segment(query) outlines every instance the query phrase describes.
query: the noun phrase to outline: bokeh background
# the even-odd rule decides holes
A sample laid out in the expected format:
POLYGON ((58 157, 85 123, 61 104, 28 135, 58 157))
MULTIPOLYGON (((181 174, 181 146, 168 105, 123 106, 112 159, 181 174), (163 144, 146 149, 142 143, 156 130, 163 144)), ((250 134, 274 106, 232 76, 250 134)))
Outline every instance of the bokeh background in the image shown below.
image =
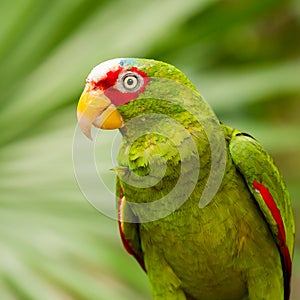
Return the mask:
POLYGON ((126 254, 121 245, 116 222, 102 215, 89 204, 80 191, 74 176, 72 161, 72 143, 76 120, 76 105, 89 70, 98 63, 113 57, 147 57, 166 61, 182 69, 200 90, 222 121, 252 134, 269 150, 284 175, 289 188, 295 213, 297 227, 294 263, 292 300, 300 299, 300 132, 300 1, 264 0, 191 0, 187 1, 155 0, 150 1, 128 0, 99 1, 85 0, 2 0, 0 4, 0 219, 0 298, 6 300, 36 300, 151 299, 147 278, 133 258, 126 254))

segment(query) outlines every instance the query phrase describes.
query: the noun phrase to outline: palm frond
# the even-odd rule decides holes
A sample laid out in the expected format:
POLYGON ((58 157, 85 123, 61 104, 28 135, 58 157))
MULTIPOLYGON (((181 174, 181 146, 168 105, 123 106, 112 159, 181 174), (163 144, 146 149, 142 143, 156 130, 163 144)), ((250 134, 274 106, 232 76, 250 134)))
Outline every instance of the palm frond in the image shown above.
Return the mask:
MULTIPOLYGON (((245 1, 241 3, 234 1, 207 0, 175 1, 130 1, 54 0, 15 0, 0 2, 1 25, 0 30, 0 106, 0 223, 0 293, 2 299, 151 299, 147 277, 134 261, 122 248, 118 233, 116 222, 99 213, 82 195, 74 175, 72 159, 72 146, 76 120, 75 113, 77 101, 84 84, 85 77, 94 65, 111 57, 149 57, 168 61, 183 70, 197 86, 221 119, 231 125, 248 131, 260 139, 274 155, 285 174, 290 188, 297 219, 300 215, 300 196, 298 168, 300 159, 299 110, 300 87, 299 83, 300 53, 300 9, 298 1, 245 1), (277 111, 270 112, 270 107, 278 107, 277 111)), ((298 229, 296 243, 293 299, 298 299, 300 238, 298 229)), ((103 134, 99 143, 109 152, 111 145, 112 135, 103 134)), ((113 188, 113 176, 107 175, 110 164, 109 160, 103 167, 106 184, 113 188)), ((113 202, 115 197, 110 193, 104 201, 113 202)))

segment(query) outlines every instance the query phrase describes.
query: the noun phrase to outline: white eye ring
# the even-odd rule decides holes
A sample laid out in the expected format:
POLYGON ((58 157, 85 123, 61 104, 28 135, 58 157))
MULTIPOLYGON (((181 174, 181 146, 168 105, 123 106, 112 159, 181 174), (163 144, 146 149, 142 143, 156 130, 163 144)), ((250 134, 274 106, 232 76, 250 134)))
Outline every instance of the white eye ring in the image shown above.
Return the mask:
POLYGON ((139 74, 135 72, 128 71, 126 72, 127 71, 120 73, 115 88, 124 93, 131 93, 136 92, 144 85, 144 81, 143 77, 139 74))
POLYGON ((130 91, 134 90, 138 85, 138 80, 137 76, 136 76, 132 74, 124 76, 123 81, 124 88, 130 91))

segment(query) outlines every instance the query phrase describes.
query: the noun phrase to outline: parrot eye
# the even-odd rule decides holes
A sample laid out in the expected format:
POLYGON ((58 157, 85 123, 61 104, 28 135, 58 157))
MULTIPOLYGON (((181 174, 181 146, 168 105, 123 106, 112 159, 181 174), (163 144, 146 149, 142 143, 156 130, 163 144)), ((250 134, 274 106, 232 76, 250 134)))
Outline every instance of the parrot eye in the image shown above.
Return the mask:
POLYGON ((133 72, 128 72, 126 73, 120 74, 120 76, 118 82, 118 87, 120 91, 125 92, 135 92, 139 90, 142 86, 144 83, 144 81, 141 75, 138 74, 133 72))
POLYGON ((124 77, 123 82, 125 88, 129 90, 131 90, 135 89, 138 84, 138 80, 136 76, 130 75, 128 75, 124 77))

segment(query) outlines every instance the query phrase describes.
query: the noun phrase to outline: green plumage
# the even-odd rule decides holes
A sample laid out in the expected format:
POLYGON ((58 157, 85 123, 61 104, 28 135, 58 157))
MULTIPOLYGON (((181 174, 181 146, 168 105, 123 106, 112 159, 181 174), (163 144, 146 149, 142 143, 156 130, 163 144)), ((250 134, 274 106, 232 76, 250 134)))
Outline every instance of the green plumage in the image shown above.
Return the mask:
POLYGON ((123 140, 118 158, 119 166, 116 170, 117 176, 117 192, 120 209, 120 227, 123 241, 132 253, 145 268, 151 284, 153 299, 158 300, 188 299, 199 300, 225 300, 246 299, 287 300, 289 296, 289 275, 286 269, 290 264, 289 257, 293 255, 294 239, 294 222, 288 192, 276 167, 270 157, 255 139, 248 135, 216 122, 216 117, 186 76, 177 69, 167 64, 151 60, 133 59, 123 59, 121 64, 123 68, 128 70, 134 67, 146 74, 151 79, 144 91, 128 103, 117 107, 125 122, 125 126, 121 130, 123 140), (222 179, 213 198, 205 207, 199 208, 199 201, 208 184, 212 171, 217 175, 223 170, 222 179), (220 160, 218 168, 212 168, 212 157, 213 151, 220 160), (278 241, 280 228, 278 219, 283 221, 284 241, 278 241), (257 190, 254 186, 254 182, 262 185, 271 194, 257 190), (280 210, 279 217, 267 206, 273 204, 280 210), (220 132, 223 139, 223 146, 217 139, 220 132), (216 142, 212 148, 212 136, 216 142), (150 204, 144 208, 143 203, 150 204), (165 200, 158 204, 159 199, 165 200))

